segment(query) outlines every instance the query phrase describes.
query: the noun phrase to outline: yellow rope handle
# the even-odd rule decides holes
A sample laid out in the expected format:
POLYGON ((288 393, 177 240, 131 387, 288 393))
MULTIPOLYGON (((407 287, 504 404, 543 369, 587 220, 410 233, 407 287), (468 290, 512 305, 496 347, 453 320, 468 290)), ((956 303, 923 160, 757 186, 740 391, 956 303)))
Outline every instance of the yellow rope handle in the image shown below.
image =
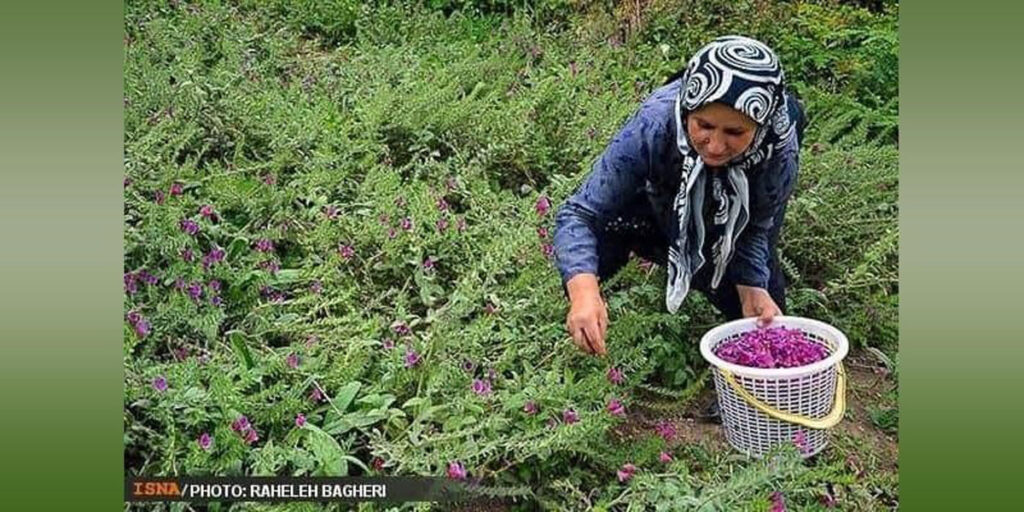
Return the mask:
POLYGON ((733 390, 752 406, 766 414, 777 419, 815 429, 826 429, 835 425, 843 418, 845 411, 845 401, 846 375, 843 366, 839 362, 837 369, 836 394, 832 411, 826 417, 815 419, 778 410, 764 403, 750 393, 739 384, 731 373, 724 369, 719 369, 725 380, 733 390))

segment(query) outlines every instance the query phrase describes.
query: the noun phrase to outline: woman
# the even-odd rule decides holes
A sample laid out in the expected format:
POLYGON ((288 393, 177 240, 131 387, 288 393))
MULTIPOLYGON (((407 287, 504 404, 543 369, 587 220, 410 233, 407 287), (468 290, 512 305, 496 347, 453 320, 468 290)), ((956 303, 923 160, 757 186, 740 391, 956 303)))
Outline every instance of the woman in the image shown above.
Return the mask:
POLYGON ((654 92, 626 123, 595 164, 587 180, 558 210, 554 240, 556 261, 570 305, 566 326, 576 345, 588 353, 604 355, 608 315, 597 284, 615 274, 627 262, 631 251, 667 268, 666 305, 670 312, 677 311, 691 287, 700 291, 729 319, 757 316, 763 325, 785 310, 785 282, 777 261, 776 246, 787 203, 796 182, 798 163, 798 139, 802 137, 803 113, 795 97, 786 90, 783 72, 776 54, 763 43, 746 37, 728 36, 716 39, 698 51, 683 70, 654 92))

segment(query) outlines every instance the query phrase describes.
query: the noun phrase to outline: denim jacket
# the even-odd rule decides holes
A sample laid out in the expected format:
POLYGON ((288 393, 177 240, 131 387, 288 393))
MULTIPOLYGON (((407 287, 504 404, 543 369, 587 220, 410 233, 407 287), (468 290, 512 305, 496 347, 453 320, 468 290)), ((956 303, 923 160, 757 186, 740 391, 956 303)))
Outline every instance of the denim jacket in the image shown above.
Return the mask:
MULTIPOLYGON (((665 240, 674 240, 678 231, 678 218, 672 205, 680 184, 681 155, 676 145, 674 107, 681 80, 676 80, 655 90, 629 119, 598 159, 582 185, 557 211, 554 237, 555 263, 564 284, 579 272, 597 274, 599 239, 609 222, 632 217, 641 211, 651 212, 665 240)), ((750 200, 750 219, 738 238, 733 256, 727 267, 725 280, 734 283, 767 288, 770 273, 769 262, 774 247, 770 247, 771 235, 795 186, 798 169, 798 143, 794 137, 791 144, 747 172, 750 200)), ((803 116, 795 98, 789 95, 790 116, 803 116)))

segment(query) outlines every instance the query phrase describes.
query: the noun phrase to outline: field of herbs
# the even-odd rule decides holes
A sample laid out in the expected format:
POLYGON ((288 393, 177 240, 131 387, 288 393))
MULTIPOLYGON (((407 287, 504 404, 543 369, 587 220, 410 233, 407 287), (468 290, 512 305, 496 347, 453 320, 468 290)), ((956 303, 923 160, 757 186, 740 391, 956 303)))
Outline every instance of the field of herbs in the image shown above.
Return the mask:
MULTIPOLYGON (((712 36, 745 33, 773 46, 810 115, 797 190, 788 210, 781 245, 791 313, 827 321, 846 332, 857 351, 886 362, 890 381, 897 370, 898 248, 897 12, 894 4, 872 10, 836 2, 586 1, 430 0, 413 4, 343 0, 242 2, 132 1, 124 6, 124 459, 126 475, 431 475, 478 482, 489 499, 473 510, 817 510, 876 510, 895 506, 898 493, 894 465, 856 435, 841 434, 828 452, 804 463, 794 446, 770 461, 751 461, 682 433, 673 419, 708 391, 707 367, 696 350, 700 334, 722 321, 708 303, 693 293, 678 315, 664 310, 665 270, 636 259, 603 287, 611 318, 607 358, 588 358, 574 347, 564 329, 567 304, 550 255, 554 208, 578 186, 599 153, 639 103, 712 36)), ((895 386, 877 403, 866 405, 867 427, 896 433, 895 386)), ((331 505, 213 504, 213 510, 320 510, 331 505)))

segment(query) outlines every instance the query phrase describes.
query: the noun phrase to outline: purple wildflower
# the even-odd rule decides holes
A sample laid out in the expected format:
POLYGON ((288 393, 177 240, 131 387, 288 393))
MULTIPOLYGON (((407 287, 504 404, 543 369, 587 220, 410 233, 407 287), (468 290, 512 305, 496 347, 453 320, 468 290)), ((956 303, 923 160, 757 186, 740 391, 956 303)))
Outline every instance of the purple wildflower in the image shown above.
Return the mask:
POLYGON ((322 401, 324 397, 322 392, 318 386, 314 386, 310 393, 310 398, 313 402, 318 403, 322 401))
POLYGON ((243 432, 249 430, 250 426, 250 422, 246 416, 242 415, 233 422, 231 426, 232 430, 239 432, 243 432))
POLYGON ((631 479, 637 469, 636 466, 630 463, 625 463, 622 467, 617 473, 618 480, 623 483, 631 479))
POLYGON ((450 207, 449 203, 442 197, 437 200, 436 205, 439 211, 444 212, 445 212, 449 211, 450 207))
POLYGON ((784 498, 781 492, 775 490, 770 496, 772 503, 770 510, 770 512, 785 512, 786 510, 784 498))
POLYGON ((447 471, 447 475, 449 479, 456 480, 464 480, 467 478, 467 474, 466 470, 462 464, 458 461, 454 461, 449 463, 447 471))
POLYGON ((152 380, 152 387, 157 391, 162 393, 166 391, 168 387, 168 384, 164 376, 158 376, 152 380))
POLYGON ((194 261, 194 252, 189 248, 185 248, 181 253, 182 260, 186 262, 190 263, 194 261))
POLYGON ((472 373, 475 369, 476 368, 476 364, 472 361, 468 359, 461 364, 462 369, 468 373, 472 373))
POLYGON ((286 363, 290 368, 295 369, 299 368, 300 361, 299 356, 294 353, 290 353, 286 359, 286 363))
POLYGON ((391 239, 395 239, 397 235, 397 231, 393 228, 389 228, 388 233, 388 238, 391 239))
POLYGON ((183 194, 183 185, 179 183, 174 183, 169 187, 169 192, 171 196, 179 196, 183 194))
POLYGON ((834 495, 828 492, 818 497, 820 504, 826 508, 834 508, 838 505, 838 501, 834 495))
POLYGON ((262 262, 259 263, 259 266, 273 275, 276 275, 280 269, 279 261, 273 259, 262 262))
POLYGON ((424 269, 428 271, 433 269, 435 265, 435 264, 431 257, 428 256, 424 261, 422 265, 424 269))
POLYGON ((526 414, 533 415, 539 413, 539 408, 536 402, 531 399, 524 404, 523 410, 526 414))
POLYGON ((606 376, 608 381, 616 385, 621 385, 624 381, 624 373, 619 369, 614 367, 610 367, 607 371, 606 376))
POLYGON ((186 290, 189 297, 195 301, 198 301, 202 295, 202 284, 198 282, 191 282, 188 286, 186 290))
POLYGON ((371 467, 376 471, 380 471, 384 468, 385 460, 379 457, 374 457, 371 462, 371 467))
POLYGON ((244 440, 248 444, 252 444, 259 440, 259 437, 255 429, 250 429, 246 434, 244 440))
POLYGON ((338 219, 339 211, 335 206, 331 205, 327 205, 324 209, 324 215, 330 220, 338 219))
POLYGON ((133 326, 136 333, 140 338, 145 338, 151 331, 151 326, 149 322, 144 318, 142 318, 133 326))
POLYGON ((165 195, 163 191, 159 190, 158 190, 154 192, 154 200, 157 205, 161 205, 164 203, 165 199, 165 195))
POLYGON ((411 368, 415 366, 419 363, 421 359, 418 353, 411 349, 407 349, 404 359, 405 367, 407 368, 411 368))
POLYGON ((660 436, 667 441, 671 441, 676 437, 677 433, 675 426, 671 423, 667 421, 660 421, 654 428, 655 432, 660 436))
POLYGON ((219 248, 214 248, 205 255, 202 262, 204 269, 208 270, 211 267, 218 263, 223 261, 226 253, 223 249, 219 248))
POLYGON ((438 232, 443 232, 447 229, 449 225, 449 221, 445 217, 441 217, 436 223, 436 227, 438 232))
POLYGON ((549 233, 547 228, 545 227, 538 227, 537 230, 538 237, 541 239, 545 239, 548 237, 549 233))
POLYGON ((480 396, 484 396, 488 395, 492 392, 491 385, 490 381, 478 379, 474 379, 471 387, 474 393, 480 396))
POLYGON ((393 326, 393 329, 396 334, 400 336, 406 336, 411 334, 411 330, 405 323, 399 322, 393 326))
POLYGON ((563 411, 562 416, 563 421, 567 424, 573 424, 579 422, 579 417, 577 412, 572 407, 563 411))
POLYGON ((394 340, 393 340, 389 338, 385 338, 382 342, 382 348, 385 350, 390 350, 394 348, 395 344, 394 340))
POLYGON ((123 274, 124 289, 130 296, 137 292, 137 277, 133 272, 128 272, 123 274))
POLYGON ((261 238, 255 242, 254 247, 256 251, 265 253, 274 251, 274 245, 272 241, 265 238, 261 238))
POLYGON ((199 213, 202 217, 214 220, 216 215, 213 206, 208 204, 202 205, 199 210, 199 213))
POLYGON ((139 278, 149 285, 155 285, 158 281, 157 277, 149 273, 143 269, 138 274, 139 278))
POLYGON ((617 399, 611 399, 607 405, 607 410, 611 415, 620 417, 626 414, 624 405, 617 399))
POLYGON ((317 294, 321 294, 322 292, 322 282, 319 280, 314 280, 310 285, 309 289, 313 293, 317 294))
POLYGON ((339 244, 338 252, 343 259, 348 260, 353 257, 355 253, 354 249, 351 245, 343 244, 339 244))
POLYGON ((547 196, 543 195, 537 199, 535 206, 536 213, 540 216, 544 216, 548 213, 551 208, 551 204, 550 200, 547 196))
POLYGON ((198 438, 197 442, 200 448, 205 451, 209 451, 212 446, 212 438, 208 433, 205 432, 198 438))
POLYGON ((300 428, 304 427, 306 423, 306 419, 303 413, 298 413, 295 418, 295 423, 296 427, 300 428))
POLYGON ((219 292, 221 290, 222 286, 221 282, 218 280, 214 279, 209 281, 207 285, 211 291, 215 292, 219 292))
POLYGON ((223 305, 223 299, 218 295, 215 295, 211 296, 210 301, 211 305, 216 306, 214 307, 219 307, 223 305))
POLYGON ((262 177, 262 181, 267 185, 271 185, 271 186, 276 184, 276 179, 274 175, 272 174, 267 174, 262 177))
POLYGON ((802 454, 809 454, 812 449, 807 440, 805 432, 803 430, 799 430, 794 434, 793 441, 794 444, 802 454))
POLYGON ((139 322, 142 318, 141 314, 136 311, 130 311, 126 316, 126 318, 131 325, 139 322))
POLYGON ((179 361, 182 361, 188 358, 189 354, 189 351, 187 347, 176 347, 173 351, 174 358, 179 361))
POLYGON ((411 231, 413 228, 413 220, 409 217, 404 217, 400 222, 400 228, 406 231, 411 231))
POLYGON ((662 451, 659 455, 659 458, 660 462, 664 463, 668 463, 672 461, 673 459, 672 455, 667 452, 662 451))
POLYGON ((180 223, 180 229, 187 234, 191 236, 195 236, 199 230, 199 224, 194 221, 190 219, 183 219, 180 223))
POLYGON ((542 254, 547 258, 551 257, 554 253, 554 248, 552 244, 546 243, 542 245, 542 254))

